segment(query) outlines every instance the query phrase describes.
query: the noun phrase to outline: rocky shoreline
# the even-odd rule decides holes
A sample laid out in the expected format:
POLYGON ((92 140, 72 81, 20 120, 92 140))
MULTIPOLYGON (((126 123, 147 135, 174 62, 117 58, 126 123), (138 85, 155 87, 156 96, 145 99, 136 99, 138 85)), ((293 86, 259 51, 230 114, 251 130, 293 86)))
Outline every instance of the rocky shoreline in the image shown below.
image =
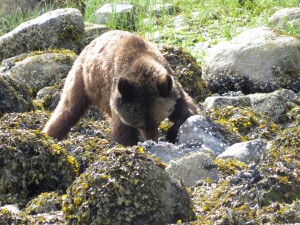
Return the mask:
MULTIPOLYGON (((300 113, 300 39, 267 27, 260 27, 247 30, 228 42, 224 42, 207 49, 202 65, 184 49, 167 46, 160 46, 161 51, 169 62, 182 86, 198 105, 199 114, 188 119, 180 128, 177 144, 164 142, 164 136, 171 123, 167 119, 159 126, 161 140, 157 143, 150 141, 140 142, 138 146, 125 148, 110 140, 110 131, 108 123, 97 109, 91 108, 70 133, 66 140, 57 142, 41 132, 59 99, 64 80, 78 54, 89 41, 107 30, 103 25, 84 24, 81 11, 71 8, 55 10, 23 24, 0 38, 0 224, 177 224, 300 224, 300 113)), ((278 11, 269 20, 276 26, 284 27, 283 21, 290 20, 294 24, 300 20, 300 8, 282 10, 283 16, 278 11)))

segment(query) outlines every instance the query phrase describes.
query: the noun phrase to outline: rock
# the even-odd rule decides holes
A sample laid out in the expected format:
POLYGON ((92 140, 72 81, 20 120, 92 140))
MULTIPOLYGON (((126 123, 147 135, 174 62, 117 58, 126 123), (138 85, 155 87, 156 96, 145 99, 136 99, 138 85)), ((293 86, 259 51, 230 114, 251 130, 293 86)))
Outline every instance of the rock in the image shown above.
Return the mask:
POLYGON ((269 19, 269 23, 275 27, 276 28, 282 29, 285 30, 289 30, 289 27, 293 27, 293 29, 299 29, 300 27, 300 7, 296 8, 285 8, 278 11, 273 14, 269 19))
POLYGON ((51 9, 61 8, 74 7, 78 8, 81 12, 83 15, 85 11, 85 1, 83 0, 51 0, 42 0, 44 1, 38 0, 1 0, 0 11, 0 18, 2 18, 8 15, 21 14, 25 15, 32 10, 36 12, 42 12, 51 9))
POLYGON ((186 187, 195 185, 198 181, 202 180, 206 180, 208 178, 212 180, 217 181, 219 178, 218 174, 215 170, 216 166, 213 161, 213 158, 209 154, 202 152, 196 152, 198 153, 193 153, 178 160, 170 162, 166 169, 167 172, 176 179, 181 180, 186 187))
POLYGON ((96 11, 97 23, 106 25, 112 23, 114 23, 116 28, 120 29, 135 30, 135 18, 134 20, 135 13, 135 9, 134 5, 130 4, 122 3, 119 4, 107 3, 100 8, 96 11))
POLYGON ((155 4, 149 9, 152 11, 153 11, 156 17, 161 17, 163 15, 173 15, 177 12, 179 12, 179 8, 173 5, 174 4, 167 3, 163 3, 161 4, 155 4))
POLYGON ((44 87, 50 86, 63 79, 66 77, 74 62, 77 56, 74 52, 61 50, 61 52, 53 52, 55 53, 47 52, 33 52, 27 55, 21 55, 23 56, 11 59, 4 60, 1 65, 7 68, 5 72, 13 79, 17 82, 28 87, 34 95, 41 89, 44 87))
POLYGON ((4 18, 5 16, 13 14, 18 12, 21 13, 25 13, 29 11, 30 10, 34 9, 37 5, 39 1, 40 0, 1 0, 0 9, 0 18, 4 18))
POLYGON ((298 98, 296 94, 292 91, 284 89, 283 89, 270 93, 261 93, 253 94, 238 96, 213 96, 206 98, 203 105, 205 110, 209 111, 213 108, 217 108, 229 106, 240 107, 250 107, 255 110, 268 116, 275 122, 280 122, 280 118, 287 112, 289 103, 294 101, 298 98))
POLYGON ((170 177, 165 171, 161 163, 153 161, 140 151, 138 147, 131 149, 126 149, 118 147, 111 150, 101 156, 101 160, 97 161, 93 164, 69 187, 66 197, 63 201, 63 208, 66 224, 133 224, 139 225, 175 223, 179 220, 188 221, 194 219, 194 214, 191 207, 191 202, 188 194, 182 185, 177 181, 170 177))
POLYGON ((54 111, 54 110, 58 104, 62 91, 64 84, 65 79, 64 79, 60 81, 59 81, 55 84, 49 87, 45 87, 38 91, 37 94, 36 98, 38 102, 42 105, 44 109, 46 109, 50 111, 54 111))
POLYGON ((149 140, 146 141, 142 143, 139 143, 139 146, 142 146, 147 154, 153 155, 156 159, 157 156, 163 163, 169 163, 170 161, 179 159, 190 153, 197 152, 207 152, 212 153, 212 151, 206 148, 200 147, 202 146, 197 146, 195 145, 191 146, 184 144, 176 145, 171 143, 160 141, 157 143, 153 141, 149 140))
POLYGON ((60 48, 68 49, 76 52, 77 54, 82 49, 84 33, 84 26, 82 14, 76 9, 68 8, 66 9, 58 9, 44 14, 32 20, 23 23, 12 31, 0 37, 0 60, 18 55, 22 53, 51 48, 55 49, 60 48))
POLYGON ((246 142, 237 143, 227 148, 224 152, 220 154, 217 158, 235 158, 239 160, 248 164, 252 163, 254 161, 258 160, 263 154, 266 150, 267 149, 267 145, 266 143, 262 141, 257 139, 258 140, 254 140, 246 142))
POLYGON ((198 148, 205 147, 213 151, 217 156, 224 151, 226 147, 228 147, 230 142, 232 142, 229 132, 227 130, 227 134, 222 131, 221 127, 216 124, 212 123, 209 119, 203 116, 199 115, 189 117, 185 122, 180 128, 178 136, 178 144, 185 144, 189 146, 198 146, 198 148))
POLYGON ((87 45, 93 40, 104 33, 108 31, 108 27, 104 25, 89 23, 85 23, 85 46, 87 45))
POLYGON ((67 155, 66 151, 59 146, 51 139, 49 139, 39 132, 31 130, 1 129, 0 132, 1 152, 0 159, 0 179, 1 183, 0 188, 0 200, 1 204, 17 204, 20 206, 24 206, 31 197, 40 193, 54 190, 60 193, 63 193, 73 181, 77 175, 78 171, 78 165, 74 157, 67 155))
POLYGON ((271 92, 281 88, 289 89, 297 92, 300 87, 300 39, 290 36, 281 35, 270 29, 271 28, 261 27, 248 30, 240 34, 229 42, 225 42, 218 44, 209 50, 204 58, 203 73, 203 77, 208 83, 210 90, 214 93, 224 93, 230 91, 241 91, 246 94, 261 92, 271 92))
POLYGON ((162 53, 174 71, 175 79, 177 79, 182 86, 185 91, 197 102, 204 101, 207 96, 210 95, 207 85, 206 81, 202 77, 202 72, 201 68, 199 64, 193 56, 189 53, 181 48, 177 48, 166 46, 161 46, 159 49, 162 53))
POLYGON ((27 89, 23 86, 17 83, 9 77, 4 75, 0 75, 0 117, 5 113, 19 112, 23 112, 33 110, 34 106, 32 102, 32 98, 31 98, 27 89))
POLYGON ((42 213, 50 213, 54 212, 59 211, 62 209, 61 205, 62 201, 62 197, 55 192, 49 192, 47 193, 42 193, 28 203, 26 207, 23 211, 27 213, 29 215, 34 215, 42 213))
POLYGON ((182 15, 179 15, 175 17, 174 20, 175 31, 179 31, 188 30, 190 27, 188 23, 188 19, 184 18, 186 17, 182 15))

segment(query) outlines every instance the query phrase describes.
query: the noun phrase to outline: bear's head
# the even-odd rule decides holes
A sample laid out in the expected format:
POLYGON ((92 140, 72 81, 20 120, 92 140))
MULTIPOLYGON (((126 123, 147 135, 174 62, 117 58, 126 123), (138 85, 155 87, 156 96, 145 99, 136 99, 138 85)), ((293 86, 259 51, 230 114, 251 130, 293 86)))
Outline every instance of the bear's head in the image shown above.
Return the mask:
POLYGON ((137 128, 145 140, 152 140, 157 141, 158 137, 158 128, 159 124, 173 112, 178 96, 172 76, 168 74, 161 74, 157 76, 144 76, 136 81, 134 81, 126 77, 120 77, 117 84, 117 93, 114 99, 111 103, 112 108, 124 124, 137 128))

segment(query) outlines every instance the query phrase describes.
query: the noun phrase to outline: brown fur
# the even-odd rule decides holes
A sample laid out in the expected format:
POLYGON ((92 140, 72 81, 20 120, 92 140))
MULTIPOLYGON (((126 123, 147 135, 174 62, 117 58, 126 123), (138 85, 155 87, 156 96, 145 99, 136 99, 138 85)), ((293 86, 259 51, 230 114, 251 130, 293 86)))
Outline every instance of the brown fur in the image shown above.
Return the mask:
POLYGON ((124 145, 133 145, 137 143, 139 139, 139 133, 145 139, 157 140, 158 136, 157 130, 159 125, 162 120, 168 117, 175 124, 170 129, 167 135, 167 139, 172 142, 176 140, 178 130, 182 123, 190 116, 196 113, 196 108, 191 99, 183 90, 179 84, 174 80, 170 66, 163 56, 155 46, 136 35, 125 31, 110 31, 97 38, 86 47, 75 62, 66 80, 61 99, 58 105, 43 131, 50 136, 59 140, 63 139, 67 134, 73 125, 78 121, 85 111, 91 105, 96 105, 105 113, 110 122, 112 129, 112 139, 124 145))

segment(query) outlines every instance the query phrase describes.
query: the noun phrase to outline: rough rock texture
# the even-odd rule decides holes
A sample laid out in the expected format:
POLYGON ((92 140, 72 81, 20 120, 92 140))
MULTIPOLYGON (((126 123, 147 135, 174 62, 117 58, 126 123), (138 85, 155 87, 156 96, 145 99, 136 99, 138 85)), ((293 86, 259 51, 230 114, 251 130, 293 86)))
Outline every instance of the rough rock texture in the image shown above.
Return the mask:
POLYGON ((264 142, 260 140, 252 140, 252 141, 237 143, 227 148, 224 152, 220 154, 217 158, 234 158, 238 159, 238 160, 246 163, 249 164, 258 160, 263 154, 267 149, 267 144, 264 142))
POLYGON ((30 215, 34 215, 42 213, 49 213, 59 211, 62 209, 61 202, 62 204, 62 197, 55 192, 44 192, 46 193, 42 193, 28 203, 26 207, 23 211, 30 215))
POLYGON ((105 25, 112 21, 113 21, 118 29, 135 30, 135 6, 131 4, 121 3, 120 4, 114 3, 108 3, 106 4, 105 4, 100 8, 96 11, 97 23, 101 24, 105 24, 105 25))
POLYGON ((7 68, 4 72, 9 75, 12 79, 21 84, 28 87, 32 94, 36 95, 37 91, 45 87, 53 85, 57 82, 60 81, 66 77, 74 62, 77 57, 75 53, 70 51, 63 51, 59 52, 55 52, 51 53, 43 52, 33 52, 27 55, 21 55, 24 57, 15 57, 11 59, 4 60, 1 65, 7 68))
POLYGON ((235 96, 213 96, 206 98, 203 105, 205 110, 210 110, 213 108, 217 108, 229 106, 240 107, 250 107, 255 110, 268 116, 274 121, 279 122, 281 117, 287 112, 289 104, 294 101, 298 98, 296 94, 290 90, 283 89, 270 93, 261 93, 245 95, 235 96))
POLYGON ((1 127, 0 134, 0 140, 1 144, 0 148, 1 152, 0 159, 0 205, 9 204, 17 204, 22 206, 33 196, 48 191, 53 191, 64 192, 73 181, 78 172, 78 166, 75 158, 66 154, 66 151, 63 149, 52 140, 46 137, 38 131, 26 130, 6 129, 5 127, 1 127))
POLYGON ((146 141, 138 144, 143 147, 145 152, 148 154, 152 155, 155 157, 159 157, 160 160, 164 163, 169 163, 170 161, 179 159, 190 153, 198 152, 202 152, 213 153, 212 151, 206 148, 204 148, 200 146, 194 146, 196 145, 191 146, 184 144, 177 145, 170 143, 162 141, 160 141, 157 143, 153 141, 149 140, 146 141))
POLYGON ((67 191, 67 195, 63 202, 63 210, 67 224, 114 224, 119 225, 134 224, 138 225, 175 223, 179 220, 188 221, 194 218, 188 193, 185 190, 178 182, 169 177, 160 163, 152 160, 142 153, 140 148, 129 150, 122 148, 115 148, 102 155, 101 160, 97 161, 86 170, 73 184, 67 191))
POLYGON ((182 182, 186 187, 194 185, 200 180, 204 180, 209 179, 217 181, 219 178, 217 171, 215 170, 216 166, 213 161, 213 158, 209 154, 202 152, 193 153, 181 158, 181 159, 175 161, 171 161, 169 165, 167 166, 166 171, 172 176, 177 179, 182 181, 182 182))
POLYGON ((58 9, 44 14, 32 20, 23 23, 12 31, 0 37, 0 61, 7 58, 23 53, 38 50, 52 48, 62 48, 74 51, 78 53, 82 48, 83 41, 84 27, 83 18, 80 12, 76 9, 68 8, 70 9, 58 9))
POLYGON ((17 83, 9 77, 4 75, 0 75, 0 118, 4 113, 19 112, 23 112, 33 110, 34 108, 32 101, 32 99, 29 94, 28 90, 23 86, 17 83))
POLYGON ((229 91, 241 91, 244 93, 269 92, 274 91, 280 88, 285 88, 290 89, 296 92, 300 89, 300 39, 291 36, 281 35, 265 27, 261 27, 248 30, 242 33, 230 41, 218 44, 209 50, 204 59, 203 72, 203 78, 207 80, 210 90, 214 93, 223 93, 229 91))
POLYGON ((210 93, 208 89, 206 81, 202 77, 202 70, 199 64, 193 56, 189 53, 185 51, 181 48, 177 48, 165 46, 162 46, 159 48, 162 53, 171 66, 174 71, 175 78, 179 81, 183 88, 196 102, 203 101, 210 93))
POLYGON ((186 144, 192 146, 198 146, 198 148, 203 147, 210 149, 217 155, 226 150, 224 149, 230 145, 228 144, 235 140, 234 137, 230 137, 230 133, 225 133, 220 126, 212 122, 206 117, 199 115, 189 117, 181 127, 179 131, 178 138, 178 144, 186 144))
POLYGON ((275 27, 277 28, 286 30, 288 27, 292 27, 295 29, 300 29, 300 7, 296 8, 285 8, 278 11, 273 14, 269 19, 269 23, 275 27))

